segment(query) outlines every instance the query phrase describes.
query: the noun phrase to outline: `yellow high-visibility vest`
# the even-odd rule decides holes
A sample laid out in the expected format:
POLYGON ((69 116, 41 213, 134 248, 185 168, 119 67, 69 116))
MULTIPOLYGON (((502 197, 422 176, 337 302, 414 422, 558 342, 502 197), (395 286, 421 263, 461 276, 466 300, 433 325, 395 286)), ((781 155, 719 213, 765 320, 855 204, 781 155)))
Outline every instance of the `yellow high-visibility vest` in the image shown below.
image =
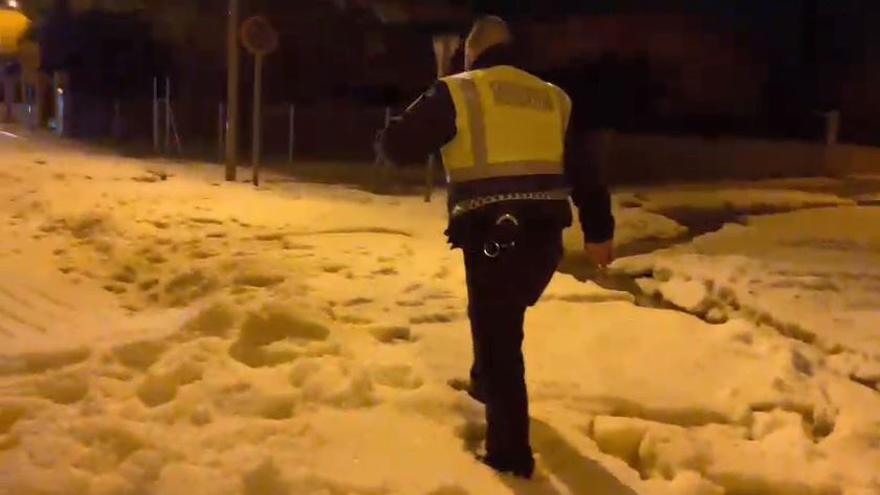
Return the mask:
POLYGON ((571 100, 563 90, 526 72, 510 66, 497 66, 491 68, 471 71, 443 78, 451 94, 455 106, 457 134, 441 151, 449 183, 458 183, 491 178, 537 175, 563 174, 564 141, 571 110, 571 100))

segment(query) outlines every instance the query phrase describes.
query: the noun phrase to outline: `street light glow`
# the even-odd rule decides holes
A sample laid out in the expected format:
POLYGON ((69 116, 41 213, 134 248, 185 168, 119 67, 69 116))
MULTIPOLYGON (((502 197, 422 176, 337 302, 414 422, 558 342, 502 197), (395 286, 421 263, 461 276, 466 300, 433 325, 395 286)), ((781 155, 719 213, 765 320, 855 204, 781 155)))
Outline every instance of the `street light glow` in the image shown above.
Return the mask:
POLYGON ((18 0, 8 0, 7 5, 12 8, 17 9, 19 6, 18 0))

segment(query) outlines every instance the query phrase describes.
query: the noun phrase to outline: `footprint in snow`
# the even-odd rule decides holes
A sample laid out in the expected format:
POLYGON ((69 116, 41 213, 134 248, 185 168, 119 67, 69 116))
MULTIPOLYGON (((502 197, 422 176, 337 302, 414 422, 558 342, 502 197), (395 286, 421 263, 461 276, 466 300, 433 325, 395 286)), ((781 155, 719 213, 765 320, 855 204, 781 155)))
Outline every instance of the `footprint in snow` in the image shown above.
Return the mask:
POLYGON ((450 311, 437 313, 432 313, 414 316, 410 320, 410 324, 426 324, 449 323, 454 321, 459 318, 459 315, 450 311))
POLYGON ((405 300, 400 300, 395 303, 401 307, 407 307, 411 308, 424 306, 425 301, 421 299, 409 299, 405 300))
POLYGON ((324 264, 321 268, 325 273, 335 274, 340 272, 348 268, 346 265, 333 263, 324 264))
POLYGON ((236 285, 248 287, 266 288, 278 285, 284 282, 286 278, 284 275, 272 273, 252 272, 245 272, 236 276, 233 281, 236 285))
POLYGON ((345 324, 358 325, 369 325, 375 322, 374 320, 368 317, 358 315, 350 314, 337 315, 335 320, 345 324))
POLYGON ((405 326, 381 325, 369 328, 369 331, 375 339, 384 344, 392 344, 400 342, 413 342, 415 339, 409 326, 405 326))
POLYGON ((348 307, 359 306, 371 303, 374 301, 370 298, 359 297, 342 302, 341 306, 348 307))
POLYGON ((286 234, 282 232, 275 232, 273 233, 269 233, 259 234, 253 237, 255 240, 263 242, 278 241, 285 239, 286 234))
POLYGON ((189 256, 191 259, 198 260, 202 260, 207 259, 218 256, 218 253, 206 250, 197 250, 190 253, 189 256))
POLYGON ((136 396, 148 407, 157 407, 170 402, 176 398, 179 388, 202 379, 203 373, 202 366, 192 361, 188 361, 180 364, 174 368, 156 373, 150 371, 136 389, 136 396))
POLYGON ((382 365, 373 367, 372 376, 375 383, 400 390, 415 390, 421 387, 424 383, 423 379, 408 365, 382 365))
POLYGON ((128 289, 124 286, 119 284, 106 284, 103 288, 107 291, 119 295, 127 293, 128 289))
POLYGON ((223 225, 224 221, 216 218, 206 217, 200 217, 197 216, 193 217, 189 217, 188 220, 193 223, 198 224, 223 225))
POLYGON ((287 308, 269 306, 250 314, 245 321, 237 339, 229 349, 229 353, 232 358, 250 367, 256 368, 269 367, 291 362, 302 356, 309 343, 322 342, 329 338, 330 330, 322 324, 299 316, 287 308))

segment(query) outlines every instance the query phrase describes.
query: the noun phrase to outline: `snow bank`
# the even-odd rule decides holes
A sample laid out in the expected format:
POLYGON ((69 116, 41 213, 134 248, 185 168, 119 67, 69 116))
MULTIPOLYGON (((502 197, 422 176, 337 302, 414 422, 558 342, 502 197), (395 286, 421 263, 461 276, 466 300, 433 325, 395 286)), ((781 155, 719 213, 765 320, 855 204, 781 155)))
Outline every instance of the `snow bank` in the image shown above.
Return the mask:
POLYGON ((854 201, 831 194, 794 190, 739 187, 721 188, 715 187, 660 189, 645 190, 634 194, 631 202, 649 211, 659 212, 682 209, 722 210, 732 210, 740 212, 749 212, 791 210, 812 207, 853 205, 854 201))
MULTIPOLYGON (((880 337, 877 333, 877 323, 880 319, 880 300, 877 296, 880 260, 880 231, 869 227, 880 223, 880 212, 874 208, 843 207, 811 210, 750 218, 747 225, 730 225, 718 232, 697 238, 690 245, 634 259, 620 260, 614 267, 619 270, 643 276, 647 268, 656 291, 676 306, 709 320, 714 311, 755 322, 762 335, 780 335, 801 344, 800 356, 792 361, 801 372, 825 375, 822 395, 829 398, 837 411, 834 420, 821 429, 831 428, 828 436, 818 443, 820 450, 833 449, 840 455, 851 455, 853 446, 874 442, 876 437, 876 412, 853 406, 855 400, 876 399, 880 374, 880 337)), ((852 458, 850 472, 861 488, 852 493, 870 493, 878 489, 865 469, 880 462, 873 448, 864 458, 852 458)), ((833 488, 817 481, 806 488, 800 479, 774 482, 772 493, 834 493, 833 488)), ((761 489, 754 481, 738 480, 751 493, 761 489)), ((826 473, 832 467, 821 463, 809 474, 826 473)), ((762 459, 755 453, 750 459, 762 459)))
POLYGON ((880 274, 880 233, 867 227, 880 221, 880 211, 872 208, 847 207, 809 210, 784 214, 751 218, 747 226, 729 225, 719 232, 700 237, 688 246, 635 260, 621 260, 616 268, 633 273, 644 273, 646 261, 653 270, 654 277, 662 282, 659 290, 667 299, 685 309, 702 315, 712 306, 740 312, 785 334, 815 344, 828 351, 845 350, 879 357, 880 345, 876 331, 876 323, 880 317, 880 299, 876 296, 880 274))
MULTIPOLYGON (((626 247, 642 241, 659 240, 669 240, 679 238, 687 234, 688 229, 673 220, 658 214, 650 212, 640 208, 625 208, 616 199, 614 211, 616 223, 616 229, 614 243, 616 247, 626 247)), ((583 252, 584 238, 579 220, 575 220, 575 225, 564 232, 564 245, 569 256, 576 256, 583 252)), ((578 218, 576 209, 572 209, 574 218, 578 218)))

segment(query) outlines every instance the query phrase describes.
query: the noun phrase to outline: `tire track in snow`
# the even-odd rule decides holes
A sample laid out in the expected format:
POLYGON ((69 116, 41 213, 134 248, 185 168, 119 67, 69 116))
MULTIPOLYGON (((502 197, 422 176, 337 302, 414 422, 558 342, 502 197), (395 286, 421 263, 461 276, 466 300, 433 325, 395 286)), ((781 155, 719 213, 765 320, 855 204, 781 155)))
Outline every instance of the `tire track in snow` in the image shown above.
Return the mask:
POLYGON ((63 279, 47 278, 40 274, 26 273, 13 266, 0 268, 0 355, 12 356, 22 352, 37 351, 45 347, 54 349, 72 347, 86 343, 94 336, 95 330, 102 330, 100 322, 105 321, 106 311, 84 313, 76 307, 102 307, 99 302, 90 298, 79 305, 73 302, 85 294, 80 288, 68 287, 63 279))
MULTIPOLYGON (((26 331, 35 331, 42 334, 49 334, 49 329, 58 322, 69 321, 75 312, 74 307, 63 302, 59 299, 50 295, 43 290, 29 285, 19 280, 14 288, 8 286, 0 285, 0 316, 21 326, 26 331)), ((12 336, 8 327, 5 334, 12 336)))

